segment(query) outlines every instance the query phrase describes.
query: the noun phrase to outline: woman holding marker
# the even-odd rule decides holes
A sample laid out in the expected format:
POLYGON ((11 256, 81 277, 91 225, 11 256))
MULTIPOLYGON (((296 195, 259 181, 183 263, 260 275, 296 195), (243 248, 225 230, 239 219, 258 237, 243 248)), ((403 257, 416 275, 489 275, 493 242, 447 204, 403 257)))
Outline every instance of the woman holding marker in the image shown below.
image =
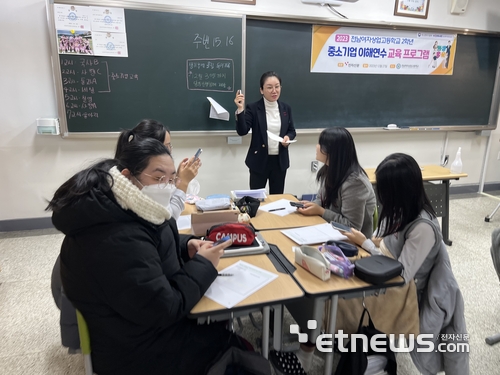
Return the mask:
POLYGON ((299 213, 309 216, 320 215, 328 222, 333 221, 359 230, 370 238, 373 231, 373 215, 375 210, 376 198, 372 185, 358 161, 354 140, 347 129, 339 127, 325 128, 320 135, 318 144, 316 148, 316 159, 324 164, 317 174, 317 180, 320 185, 318 196, 314 202, 303 201, 304 207, 297 209, 299 213))
POLYGON ((290 106, 278 100, 281 92, 281 79, 276 72, 270 71, 262 75, 260 81, 260 91, 262 98, 256 102, 248 104, 245 110, 245 97, 239 89, 234 101, 237 106, 236 129, 238 135, 244 136, 252 129, 252 138, 245 162, 250 172, 250 189, 264 188, 269 179, 269 194, 282 194, 284 190, 286 172, 290 164, 288 151, 289 143, 296 135, 290 106), (276 136, 283 138, 281 142, 275 140, 276 136))

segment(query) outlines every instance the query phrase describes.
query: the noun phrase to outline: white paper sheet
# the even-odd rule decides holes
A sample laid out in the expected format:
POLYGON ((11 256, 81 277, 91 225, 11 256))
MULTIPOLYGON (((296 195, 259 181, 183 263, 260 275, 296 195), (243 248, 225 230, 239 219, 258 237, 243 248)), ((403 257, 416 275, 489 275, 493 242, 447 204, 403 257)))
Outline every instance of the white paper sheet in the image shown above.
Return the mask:
MULTIPOLYGON (((267 130, 267 133, 270 139, 271 138, 273 140, 280 142, 280 143, 284 141, 285 140, 281 137, 274 134, 267 130)), ((293 143, 297 141, 298 140, 290 140, 285 143, 293 143)))
POLYGON ((283 230, 280 231, 295 242, 300 245, 307 245, 323 243, 329 240, 333 240, 338 241, 347 239, 347 237, 343 235, 337 230, 332 227, 330 223, 325 223, 312 226, 283 230))
POLYGON ((99 56, 124 57, 128 57, 128 48, 126 34, 124 33, 95 32, 94 32, 93 30, 92 35, 93 43, 94 55, 99 56))
POLYGON ((279 200, 259 207, 259 211, 260 210, 274 214, 279 216, 283 216, 287 215, 296 211, 296 207, 294 207, 290 205, 290 201, 285 199, 281 199, 279 200))
POLYGON ((229 114, 227 110, 226 110, 212 98, 211 97, 207 97, 211 105, 210 107, 210 111, 209 118, 217 119, 222 120, 229 121, 229 114))
POLYGON ((54 4, 54 16, 55 26, 57 30, 91 30, 90 13, 90 8, 86 6, 80 6, 64 4, 54 4))
POLYGON ((176 222, 177 224, 178 230, 190 229, 191 227, 191 215, 183 215, 178 218, 176 222))
POLYGON ((125 23, 125 17, 123 8, 104 7, 91 7, 91 17, 92 31, 109 32, 115 32, 124 33, 126 32, 125 23))
POLYGON ((206 292, 205 296, 222 305, 228 308, 232 307, 240 302, 278 277, 278 275, 265 270, 240 260, 232 265, 219 272, 223 274, 232 274, 232 276, 218 276, 206 292))

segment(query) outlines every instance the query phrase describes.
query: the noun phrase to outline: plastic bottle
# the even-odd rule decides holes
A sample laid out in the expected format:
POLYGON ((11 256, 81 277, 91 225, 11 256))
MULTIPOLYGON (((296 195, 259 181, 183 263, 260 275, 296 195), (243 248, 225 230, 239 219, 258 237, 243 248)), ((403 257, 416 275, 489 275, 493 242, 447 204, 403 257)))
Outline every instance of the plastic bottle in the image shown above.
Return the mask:
POLYGON ((451 166, 450 171, 452 173, 461 173, 462 171, 461 149, 461 148, 462 147, 459 147, 454 161, 451 166))

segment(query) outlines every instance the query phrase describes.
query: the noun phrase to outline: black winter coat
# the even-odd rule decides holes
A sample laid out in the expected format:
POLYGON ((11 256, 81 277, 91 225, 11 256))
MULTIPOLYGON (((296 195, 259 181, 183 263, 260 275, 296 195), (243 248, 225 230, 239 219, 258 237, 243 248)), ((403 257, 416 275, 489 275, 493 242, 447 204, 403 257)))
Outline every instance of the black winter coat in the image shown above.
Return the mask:
POLYGON ((158 226, 145 221, 130 210, 123 210, 116 201, 112 193, 94 190, 78 203, 53 213, 54 226, 66 235, 61 248, 61 275, 65 292, 76 308, 81 311, 87 322, 90 334, 94 369, 98 374, 198 374, 208 364, 197 358, 197 350, 213 356, 227 343, 228 331, 219 326, 197 326, 195 321, 187 319, 187 315, 217 276, 217 271, 210 261, 196 254, 191 260, 187 254, 187 242, 192 237, 178 234, 176 222, 172 219, 158 226))

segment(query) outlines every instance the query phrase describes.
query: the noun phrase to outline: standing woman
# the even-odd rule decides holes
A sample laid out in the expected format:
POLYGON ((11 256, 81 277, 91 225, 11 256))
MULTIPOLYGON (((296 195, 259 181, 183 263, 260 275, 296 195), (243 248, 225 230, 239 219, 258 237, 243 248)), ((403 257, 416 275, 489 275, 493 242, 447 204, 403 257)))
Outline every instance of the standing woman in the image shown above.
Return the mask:
MULTIPOLYGON (((446 247, 442 239, 441 230, 434 211, 424 189, 421 170, 417 163, 411 156, 399 152, 388 156, 380 163, 375 172, 379 202, 382 207, 379 219, 378 238, 371 239, 355 229, 350 233, 344 233, 349 239, 373 254, 382 254, 396 259, 403 264, 404 270, 402 275, 406 283, 414 280, 416 287, 420 321, 419 322, 420 334, 433 334, 434 349, 442 343, 448 344, 466 341, 466 326, 464 314, 464 301, 457 282, 452 271, 446 247)), ((421 373, 434 374, 444 370, 446 375, 469 375, 469 352, 442 352, 437 350, 425 353, 417 349, 410 352, 414 362, 421 373)), ((385 316, 382 319, 392 319, 396 322, 397 318, 385 316)), ((372 315, 378 313, 370 308, 372 315)))
POLYGON ((245 162, 250 172, 250 189, 264 188, 269 179, 269 194, 282 194, 284 190, 286 172, 290 164, 288 151, 289 141, 295 139, 296 133, 292 118, 291 107, 283 102, 278 101, 281 91, 281 79, 273 70, 262 74, 260 81, 260 91, 263 97, 259 101, 249 104, 244 109, 244 96, 239 90, 234 101, 237 105, 236 130, 239 136, 244 136, 252 129, 252 138, 245 162), (270 138, 268 132, 283 138, 281 143, 270 138))
POLYGON ((360 230, 367 238, 371 238, 373 231, 373 215, 375 210, 376 200, 373 188, 365 172, 359 164, 354 141, 349 131, 340 127, 325 128, 321 133, 316 150, 316 159, 324 164, 317 174, 317 178, 320 188, 316 200, 312 202, 303 201, 304 208, 299 208, 298 212, 306 216, 319 215, 328 222, 333 221, 360 230))

